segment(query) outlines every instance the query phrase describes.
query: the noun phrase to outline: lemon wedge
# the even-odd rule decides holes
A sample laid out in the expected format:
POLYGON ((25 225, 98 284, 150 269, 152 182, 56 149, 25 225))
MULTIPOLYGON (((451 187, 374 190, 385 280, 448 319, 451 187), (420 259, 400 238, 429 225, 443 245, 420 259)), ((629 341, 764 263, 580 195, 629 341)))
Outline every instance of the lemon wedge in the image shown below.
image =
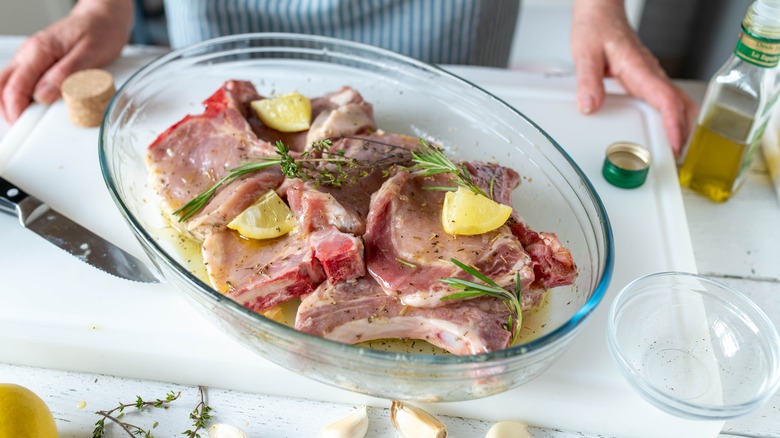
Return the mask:
POLYGON ((275 191, 270 190, 262 196, 251 206, 246 209, 237 216, 228 224, 228 228, 236 230, 244 237, 255 239, 268 239, 281 236, 291 231, 295 225, 295 219, 290 209, 278 195, 275 191))
POLYGON ((445 231, 450 234, 459 235, 479 235, 496 229, 504 224, 512 213, 512 208, 494 201, 484 196, 462 187, 458 187, 457 191, 446 193, 442 211, 442 224, 445 231))
POLYGON ((312 113, 310 100, 306 97, 297 92, 293 92, 275 97, 253 101, 249 104, 257 114, 261 121, 267 126, 281 132, 299 132, 310 128, 312 113))

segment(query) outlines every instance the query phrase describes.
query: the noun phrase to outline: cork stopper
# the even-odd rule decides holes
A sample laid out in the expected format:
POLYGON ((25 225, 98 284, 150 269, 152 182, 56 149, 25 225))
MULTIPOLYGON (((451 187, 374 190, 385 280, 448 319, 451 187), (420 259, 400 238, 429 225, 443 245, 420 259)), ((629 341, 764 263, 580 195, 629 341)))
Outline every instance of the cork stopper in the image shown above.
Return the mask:
POLYGON ((72 74, 66 78, 61 87, 62 96, 67 108, 69 119, 74 125, 82 127, 94 127, 99 126, 108 105, 115 92, 113 76, 109 72, 99 69, 87 69, 72 74))

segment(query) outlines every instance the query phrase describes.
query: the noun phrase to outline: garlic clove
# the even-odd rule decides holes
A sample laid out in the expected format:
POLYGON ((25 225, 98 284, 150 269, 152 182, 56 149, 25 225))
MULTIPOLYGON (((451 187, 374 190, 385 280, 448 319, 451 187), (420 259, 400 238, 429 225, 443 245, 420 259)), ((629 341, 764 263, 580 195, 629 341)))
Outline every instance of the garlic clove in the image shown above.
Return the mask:
POLYGON ((321 438, 363 438, 367 432, 368 428, 368 421, 367 408, 363 406, 347 416, 325 427, 321 433, 321 438))
POLYGON ((447 438, 447 431, 445 425, 434 416, 420 408, 398 401, 393 401, 391 408, 391 420, 394 427, 405 438, 447 438))
POLYGON ((533 438, 528 429, 527 425, 519 422, 509 421, 502 421, 494 424, 489 430, 485 438, 533 438))
POLYGON ((208 433, 208 437, 213 438, 247 438, 247 436, 242 430, 235 426, 228 424, 214 424, 209 428, 208 433))

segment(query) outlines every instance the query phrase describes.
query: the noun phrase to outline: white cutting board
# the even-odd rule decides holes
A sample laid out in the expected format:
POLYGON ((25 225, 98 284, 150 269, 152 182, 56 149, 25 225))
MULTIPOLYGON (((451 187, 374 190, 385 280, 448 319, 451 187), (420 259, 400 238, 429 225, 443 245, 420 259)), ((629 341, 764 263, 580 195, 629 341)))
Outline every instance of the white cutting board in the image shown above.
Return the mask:
MULTIPOLYGON (((458 73, 498 94, 537 122, 568 150, 592 181, 608 210, 615 234, 616 260, 612 285, 592 319, 567 352, 550 370, 530 383, 499 395, 475 401, 428 405, 432 412, 491 420, 515 419, 543 427, 620 436, 716 436, 723 423, 684 421, 661 412, 635 395, 623 380, 608 354, 605 338, 607 308, 617 292, 632 279, 647 273, 668 270, 696 271, 672 156, 666 143, 658 116, 642 103, 626 96, 610 95, 602 111, 593 116, 580 116, 574 109, 573 78, 549 78, 478 68, 457 68, 458 73), (655 161, 645 186, 634 190, 616 189, 599 176, 605 147, 616 140, 637 141, 652 149, 655 161)), ((101 273, 18 226, 11 217, 1 216, 0 229, 0 361, 11 363, 291 396, 355 404, 389 405, 389 401, 373 399, 306 379, 262 359, 215 329, 170 286, 137 284, 101 273)), ((145 260, 145 256, 111 201, 100 174, 97 158, 97 129, 78 129, 69 124, 61 101, 47 110, 34 107, 28 118, 41 117, 34 129, 13 126, 0 148, 8 158, 0 162, 0 174, 102 236, 145 260)), ((119 83, 150 57, 129 53, 111 67, 119 83)))

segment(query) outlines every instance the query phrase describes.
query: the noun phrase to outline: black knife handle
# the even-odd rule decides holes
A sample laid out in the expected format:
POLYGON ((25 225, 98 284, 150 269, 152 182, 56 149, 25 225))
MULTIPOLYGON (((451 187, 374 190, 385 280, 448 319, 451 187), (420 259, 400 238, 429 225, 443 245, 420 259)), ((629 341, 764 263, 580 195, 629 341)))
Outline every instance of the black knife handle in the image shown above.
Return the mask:
POLYGON ((0 177, 0 211, 17 217, 17 207, 19 203, 29 196, 29 195, 8 181, 0 177))

